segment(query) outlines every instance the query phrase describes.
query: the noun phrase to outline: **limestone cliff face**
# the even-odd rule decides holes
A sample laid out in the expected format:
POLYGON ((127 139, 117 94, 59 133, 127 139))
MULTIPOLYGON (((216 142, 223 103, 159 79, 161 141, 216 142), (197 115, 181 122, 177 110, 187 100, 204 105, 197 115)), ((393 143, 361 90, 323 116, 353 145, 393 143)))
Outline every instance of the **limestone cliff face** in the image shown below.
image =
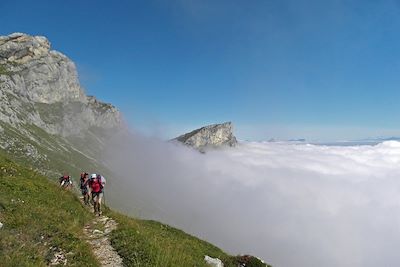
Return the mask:
POLYGON ((79 171, 83 167, 97 169, 101 168, 101 162, 99 158, 104 142, 114 132, 122 129, 121 114, 113 105, 98 101, 94 96, 86 96, 79 82, 75 64, 67 57, 59 52, 51 50, 50 42, 43 36, 32 36, 20 33, 15 33, 7 36, 0 36, 0 149, 23 161, 28 161, 39 170, 50 173, 54 171, 71 170, 79 171))
POLYGON ((37 36, 31 36, 19 33, 15 33, 8 36, 4 36, 0 37, 0 63, 6 64, 10 72, 14 73, 9 81, 11 86, 15 92, 26 97, 35 102, 46 103, 52 103, 64 101, 78 101, 85 102, 85 96, 79 84, 76 69, 74 63, 61 53, 50 50, 50 43, 45 37, 37 36))
POLYGON ((69 58, 59 52, 51 50, 50 42, 45 37, 39 36, 31 36, 20 33, 15 33, 8 36, 0 36, 0 120, 15 126, 22 124, 33 124, 52 134, 57 134, 65 136, 76 134, 82 130, 86 130, 90 127, 111 128, 119 127, 121 123, 121 116, 117 109, 111 105, 100 102, 93 97, 86 96, 80 85, 75 65, 69 58))
POLYGON ((227 123, 217 124, 206 126, 180 136, 173 140, 181 142, 184 144, 195 148, 201 151, 209 147, 234 146, 238 143, 233 133, 233 127, 231 122, 225 122, 227 123))

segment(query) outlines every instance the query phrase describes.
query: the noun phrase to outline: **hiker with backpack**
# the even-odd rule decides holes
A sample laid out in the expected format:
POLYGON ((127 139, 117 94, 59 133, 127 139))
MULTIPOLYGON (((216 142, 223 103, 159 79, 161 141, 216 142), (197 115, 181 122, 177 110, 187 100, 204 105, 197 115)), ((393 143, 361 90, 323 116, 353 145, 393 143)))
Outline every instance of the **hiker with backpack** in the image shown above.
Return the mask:
POLYGON ((97 174, 93 174, 91 175, 90 186, 92 199, 94 206, 94 213, 96 213, 100 216, 102 212, 101 211, 101 201, 103 197, 104 187, 106 183, 106 182, 105 178, 101 175, 97 174))
POLYGON ((83 172, 82 174, 81 172, 80 183, 80 188, 82 193, 83 199, 85 205, 89 205, 90 194, 89 189, 89 175, 87 172, 83 172))
POLYGON ((72 180, 70 176, 66 173, 64 173, 59 179, 60 187, 64 188, 65 189, 70 189, 72 186, 72 180))

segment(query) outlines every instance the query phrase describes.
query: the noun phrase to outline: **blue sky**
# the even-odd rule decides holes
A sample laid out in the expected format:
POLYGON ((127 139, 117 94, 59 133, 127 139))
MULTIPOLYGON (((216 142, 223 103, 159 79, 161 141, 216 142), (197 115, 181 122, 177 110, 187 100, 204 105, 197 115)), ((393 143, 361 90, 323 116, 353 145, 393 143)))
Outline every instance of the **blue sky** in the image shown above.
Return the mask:
POLYGON ((394 135, 400 135, 400 4, 396 1, 271 0, 237 1, 196 0, 96 1, 29 1, 1 0, 0 34, 5 35, 15 31, 47 36, 55 49, 67 55, 77 64, 81 81, 87 92, 119 107, 132 127, 146 133, 166 138, 205 124, 227 121, 234 121, 238 138, 256 140, 275 138, 305 138, 317 140, 335 140, 394 135))

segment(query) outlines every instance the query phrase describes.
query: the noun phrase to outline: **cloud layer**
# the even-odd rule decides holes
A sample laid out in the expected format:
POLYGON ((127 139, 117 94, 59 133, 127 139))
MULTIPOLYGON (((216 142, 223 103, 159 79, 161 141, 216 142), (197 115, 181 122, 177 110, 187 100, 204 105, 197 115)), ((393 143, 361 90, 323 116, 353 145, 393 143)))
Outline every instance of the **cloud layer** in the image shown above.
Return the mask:
POLYGON ((274 266, 396 266, 400 260, 398 249, 400 243, 400 142, 386 142, 373 146, 352 146, 346 147, 288 143, 267 143, 241 142, 237 148, 213 151, 201 154, 182 146, 136 135, 118 137, 111 145, 107 159, 116 176, 111 178, 110 199, 114 206, 134 215, 159 220, 174 225, 211 242, 232 253, 249 253, 261 257, 274 266))

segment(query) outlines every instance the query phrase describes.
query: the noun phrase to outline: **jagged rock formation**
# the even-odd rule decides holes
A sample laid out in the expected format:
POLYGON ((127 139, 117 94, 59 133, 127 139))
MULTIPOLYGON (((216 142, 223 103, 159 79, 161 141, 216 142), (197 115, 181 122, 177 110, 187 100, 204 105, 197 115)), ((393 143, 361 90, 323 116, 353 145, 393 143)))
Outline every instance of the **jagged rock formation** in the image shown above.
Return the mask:
POLYGON ((19 157, 26 157, 31 161, 48 165, 52 152, 69 153, 75 153, 79 150, 80 156, 92 161, 97 152, 87 146, 100 147, 105 134, 120 129, 122 124, 120 112, 112 105, 100 102, 94 96, 86 96, 79 82, 75 64, 62 53, 52 50, 50 43, 44 36, 32 36, 20 33, 16 33, 6 36, 0 36, 0 148, 19 157))
POLYGON ((231 122, 225 122, 227 123, 217 124, 211 125, 200 128, 193 131, 180 136, 172 140, 181 142, 186 145, 193 147, 201 151, 209 147, 213 147, 228 146, 232 147, 236 145, 237 141, 233 133, 233 127, 231 122))

